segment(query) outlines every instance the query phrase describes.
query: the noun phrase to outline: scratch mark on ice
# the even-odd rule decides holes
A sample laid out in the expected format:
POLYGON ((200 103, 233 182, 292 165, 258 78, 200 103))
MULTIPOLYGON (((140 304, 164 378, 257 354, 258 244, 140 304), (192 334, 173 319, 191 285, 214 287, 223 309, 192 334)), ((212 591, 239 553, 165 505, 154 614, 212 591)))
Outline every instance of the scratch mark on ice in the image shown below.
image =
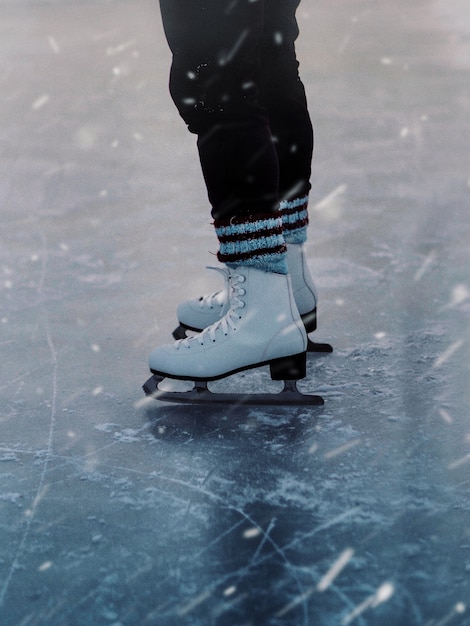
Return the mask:
POLYGON ((7 381, 2 385, 0 387, 0 391, 4 390, 10 386, 17 385, 17 383, 21 382, 25 379, 30 378, 34 373, 43 369, 43 363, 33 369, 27 371, 13 379, 7 381))
MULTIPOLYGON (((52 393, 49 423, 49 429, 46 452, 43 465, 40 476, 38 485, 31 509, 25 512, 26 522, 24 530, 7 575, 0 592, 0 607, 4 604, 5 598, 15 571, 19 568, 22 557, 28 540, 32 522, 35 517, 36 512, 41 500, 48 489, 45 484, 45 480, 52 457, 53 442, 55 429, 57 406, 58 386, 57 382, 58 372, 58 353, 53 342, 48 314, 44 304, 42 305, 45 323, 45 331, 47 344, 51 355, 52 369, 51 375, 52 393)), ((39 298, 43 299, 43 289, 46 270, 46 262, 44 259, 43 264, 43 276, 39 284, 39 298)), ((47 259, 47 245, 43 237, 46 249, 43 258, 47 259)))
POLYGON ((223 539, 231 534, 236 530, 243 524, 246 522, 243 518, 235 524, 230 527, 224 532, 215 539, 203 547, 199 552, 194 555, 194 558, 197 559, 201 557, 207 550, 211 548, 218 543, 223 539))
POLYGON ((276 617, 282 617, 309 598, 315 591, 322 592, 329 588, 332 583, 352 558, 355 551, 349 548, 344 550, 326 574, 322 578, 317 585, 316 588, 312 587, 308 588, 305 592, 291 601, 276 614, 276 617))
POLYGON ((0 592, 0 607, 4 604, 5 598, 15 571, 19 568, 21 559, 23 555, 29 536, 31 525, 41 500, 47 491, 47 486, 44 485, 45 479, 52 456, 52 451, 56 417, 57 391, 57 376, 58 364, 57 353, 51 335, 49 321, 45 310, 46 324, 46 337, 48 346, 51 353, 53 366, 52 371, 52 395, 48 439, 46 453, 38 485, 31 509, 26 512, 26 524, 21 538, 8 573, 0 592))
POLYGON ((276 519, 274 517, 270 522, 269 526, 265 532, 263 537, 256 550, 252 558, 252 560, 254 563, 257 559, 263 547, 268 539, 271 532, 274 527, 275 527, 276 523, 276 519))
POLYGON ((206 590, 194 598, 194 599, 184 606, 179 608, 177 611, 178 616, 184 617, 188 614, 194 609, 201 604, 206 600, 212 595, 212 590, 206 590))

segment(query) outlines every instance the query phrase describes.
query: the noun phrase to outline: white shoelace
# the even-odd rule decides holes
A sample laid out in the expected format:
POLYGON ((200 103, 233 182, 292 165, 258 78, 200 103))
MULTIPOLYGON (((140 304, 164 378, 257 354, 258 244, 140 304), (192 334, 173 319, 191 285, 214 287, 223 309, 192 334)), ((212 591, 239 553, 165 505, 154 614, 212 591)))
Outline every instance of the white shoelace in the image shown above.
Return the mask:
POLYGON ((214 303, 214 302, 217 298, 221 292, 222 291, 219 291, 212 294, 209 294, 200 298, 199 299, 199 305, 201 309, 207 308, 212 309, 216 306, 220 306, 218 307, 224 306, 219 303, 215 302, 215 306, 214 303))
POLYGON ((239 285, 245 281, 245 276, 235 273, 230 273, 226 270, 213 267, 208 269, 213 269, 223 274, 226 278, 229 284, 229 289, 230 307, 226 314, 219 320, 205 329, 200 333, 195 336, 176 341, 174 346, 178 351, 181 347, 190 348, 192 342, 197 341, 202 347, 208 338, 211 342, 216 342, 216 333, 220 328, 224 336, 228 335, 229 329, 236 330, 236 322, 241 318, 236 312, 236 310, 245 306, 245 302, 238 297, 246 294, 245 289, 239 285))

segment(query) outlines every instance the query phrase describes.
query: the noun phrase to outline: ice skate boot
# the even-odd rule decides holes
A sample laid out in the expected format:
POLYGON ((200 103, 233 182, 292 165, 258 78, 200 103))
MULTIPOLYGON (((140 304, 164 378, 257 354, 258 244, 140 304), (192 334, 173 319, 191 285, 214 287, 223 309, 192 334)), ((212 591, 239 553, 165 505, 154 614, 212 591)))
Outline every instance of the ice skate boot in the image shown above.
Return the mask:
MULTIPOLYGON (((215 293, 186 301, 180 304, 177 309, 178 326, 173 333, 174 339, 181 339, 186 337, 187 331, 201 332, 206 327, 214 323, 227 313, 229 306, 229 296, 228 271, 213 267, 225 276, 225 284, 222 290, 215 293)), ((318 298, 316 288, 308 267, 303 244, 287 244, 287 262, 290 273, 293 293, 296 304, 307 333, 313 332, 317 326, 317 304, 318 298)), ((315 352, 331 352, 333 348, 328 344, 315 343, 309 340, 308 345, 308 351, 315 352)))
POLYGON ((229 302, 227 313, 196 336, 180 340, 171 345, 160 346, 150 354, 149 363, 154 382, 147 381, 145 391, 165 400, 210 402, 214 401, 262 403, 323 404, 321 397, 299 394, 294 382, 306 376, 306 358, 307 336, 295 303, 289 275, 277 274, 246 265, 228 270, 229 302), (234 373, 269 364, 272 380, 285 380, 284 394, 257 394, 240 397, 233 394, 213 394, 207 388, 207 382, 223 378, 234 373), (158 392, 158 384, 164 378, 195 381, 196 385, 192 392, 158 392))

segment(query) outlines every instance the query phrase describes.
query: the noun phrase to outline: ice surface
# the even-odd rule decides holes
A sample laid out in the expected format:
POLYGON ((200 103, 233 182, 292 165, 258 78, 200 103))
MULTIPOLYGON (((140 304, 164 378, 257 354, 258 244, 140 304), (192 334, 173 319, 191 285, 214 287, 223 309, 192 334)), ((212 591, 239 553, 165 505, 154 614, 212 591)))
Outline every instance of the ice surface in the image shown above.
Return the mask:
MULTIPOLYGON (((155 1, 146 0, 66 1, 0 1, 0 197, 1 217, 0 272, 0 433, 0 622, 7 625, 268 625, 467 626, 470 622, 470 425, 469 355, 470 281, 470 9, 463 1, 303 0, 299 10, 302 33, 298 49, 317 133, 308 260, 320 290, 318 338, 335 344, 334 355, 309 358, 309 375, 301 386, 326 398, 324 409, 184 407, 142 403, 148 351, 170 337, 179 300, 217 286, 202 268, 213 263, 216 246, 194 144, 167 95, 168 54, 155 1)), ((222 391, 276 389, 264 369, 218 383, 222 391)))

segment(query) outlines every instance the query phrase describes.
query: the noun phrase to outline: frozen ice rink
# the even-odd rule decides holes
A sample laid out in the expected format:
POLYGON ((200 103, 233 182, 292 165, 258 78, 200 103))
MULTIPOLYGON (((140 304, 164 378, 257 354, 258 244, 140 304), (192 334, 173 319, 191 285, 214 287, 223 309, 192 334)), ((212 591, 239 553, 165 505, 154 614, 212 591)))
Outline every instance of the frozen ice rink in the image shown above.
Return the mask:
MULTIPOLYGON (((157 0, 0 0, 0 347, 0 623, 4 626, 470 626, 470 4, 465 0, 303 0, 298 15, 302 32, 297 49, 317 135, 307 257, 320 292, 318 340, 333 343, 333 355, 310 356, 304 390, 324 395, 324 408, 189 407, 145 401, 141 386, 148 376, 147 353, 159 343, 171 341, 177 303, 218 287, 218 276, 204 270, 217 250, 195 148, 166 91, 170 57, 162 33, 157 0)), ((275 390, 264 369, 216 384, 220 390, 275 390)))

